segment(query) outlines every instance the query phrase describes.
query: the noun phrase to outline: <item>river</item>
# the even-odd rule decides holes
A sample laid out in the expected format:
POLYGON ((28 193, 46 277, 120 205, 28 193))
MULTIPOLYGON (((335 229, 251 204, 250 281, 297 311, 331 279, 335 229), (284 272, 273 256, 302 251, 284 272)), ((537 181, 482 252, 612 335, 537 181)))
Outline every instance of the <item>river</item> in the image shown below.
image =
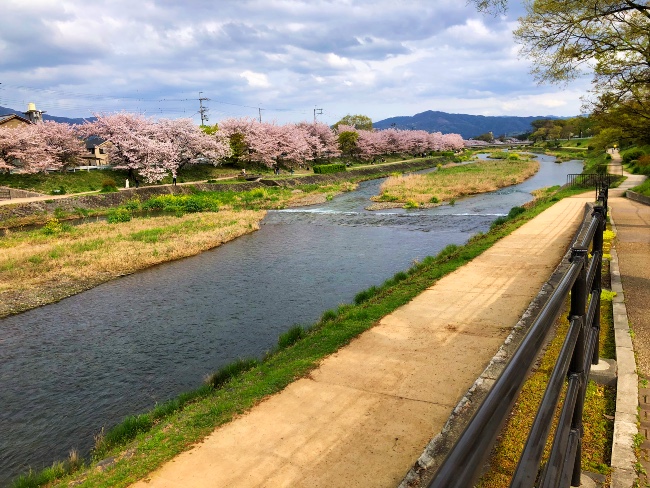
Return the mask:
POLYGON ((424 257, 435 254, 449 244, 463 244, 471 235, 486 231, 496 217, 507 214, 510 208, 531 200, 531 190, 565 183, 567 173, 581 173, 581 162, 553 163, 553 158, 540 155, 541 171, 524 183, 487 194, 457 200, 456 204, 421 210, 366 211, 370 196, 377 194, 381 179, 362 183, 357 191, 343 194, 324 204, 313 207, 268 212, 260 230, 197 256, 158 266, 102 285, 56 303, 0 320, 0 486, 30 467, 37 470, 67 456, 73 446, 86 456, 93 444, 93 435, 118 423, 124 416, 142 412, 184 391, 197 387, 206 375, 238 357, 259 357, 274 346, 279 335, 296 323, 311 324, 326 310, 351 301, 357 292, 380 283, 424 257))

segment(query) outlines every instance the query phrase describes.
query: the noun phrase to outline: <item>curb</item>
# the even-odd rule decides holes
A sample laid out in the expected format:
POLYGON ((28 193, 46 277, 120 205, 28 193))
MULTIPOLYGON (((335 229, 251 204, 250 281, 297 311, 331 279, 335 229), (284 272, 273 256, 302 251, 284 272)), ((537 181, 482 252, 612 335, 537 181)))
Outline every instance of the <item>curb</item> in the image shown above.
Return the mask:
POLYGON ((646 205, 650 205, 650 197, 646 196, 630 190, 626 190, 625 195, 625 197, 636 202, 638 202, 646 205))
MULTIPOLYGON (((637 475, 634 466, 637 460, 633 447, 633 438, 638 432, 638 379, 634 354, 620 273, 617 251, 612 247, 610 264, 611 284, 611 289, 618 294, 613 298, 613 311, 616 351, 616 358, 618 369, 618 378, 616 398, 616 407, 611 459, 612 474, 611 483, 611 488, 631 488, 637 479, 637 475)), ((617 232, 615 224, 610 213, 610 221, 613 232, 617 232)))

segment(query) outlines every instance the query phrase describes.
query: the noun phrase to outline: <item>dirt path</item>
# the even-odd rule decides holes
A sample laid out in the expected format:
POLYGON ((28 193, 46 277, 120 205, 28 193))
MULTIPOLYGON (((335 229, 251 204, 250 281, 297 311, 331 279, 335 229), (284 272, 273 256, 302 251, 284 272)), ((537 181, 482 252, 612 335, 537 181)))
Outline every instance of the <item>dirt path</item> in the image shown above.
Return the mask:
POLYGON ((564 199, 498 243, 467 265, 444 278, 406 305, 381 320, 379 324, 324 361, 310 376, 299 380, 234 421, 217 429, 201 443, 169 462, 135 487, 396 487, 428 443, 442 428, 454 406, 481 373, 564 254, 583 216, 584 205, 590 196, 564 199))

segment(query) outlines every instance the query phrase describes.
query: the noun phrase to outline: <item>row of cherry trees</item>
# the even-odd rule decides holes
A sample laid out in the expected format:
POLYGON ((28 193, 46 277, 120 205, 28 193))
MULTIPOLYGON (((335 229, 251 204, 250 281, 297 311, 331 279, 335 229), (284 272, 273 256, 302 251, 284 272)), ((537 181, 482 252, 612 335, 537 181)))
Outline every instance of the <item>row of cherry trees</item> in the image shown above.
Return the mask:
POLYGON ((68 165, 79 164, 86 151, 82 138, 97 136, 111 143, 108 148, 110 162, 115 168, 133 170, 150 182, 159 181, 170 174, 174 177, 183 166, 201 161, 210 161, 216 165, 228 160, 246 164, 254 163, 270 167, 277 165, 288 167, 308 166, 318 161, 325 161, 342 155, 363 160, 370 160, 383 155, 405 153, 416 155, 437 151, 462 149, 464 140, 458 135, 393 129, 381 130, 359 130, 351 126, 339 125, 336 130, 317 122, 279 125, 274 123, 262 123, 250 118, 227 119, 211 130, 203 131, 188 119, 155 119, 129 113, 95 114, 95 120, 76 126, 49 121, 17 128, 0 130, 0 172, 18 168, 25 172, 31 173, 53 169, 65 169, 68 165))

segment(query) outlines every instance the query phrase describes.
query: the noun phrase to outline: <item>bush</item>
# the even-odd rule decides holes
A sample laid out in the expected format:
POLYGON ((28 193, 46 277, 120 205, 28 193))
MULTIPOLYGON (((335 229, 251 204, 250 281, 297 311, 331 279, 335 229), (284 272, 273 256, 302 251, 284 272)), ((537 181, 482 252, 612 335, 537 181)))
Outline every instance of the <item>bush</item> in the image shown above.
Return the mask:
POLYGON ((115 182, 116 181, 111 178, 107 178, 102 181, 102 185, 101 192, 117 192, 118 190, 115 182))
POLYGON ((636 148, 631 148, 621 153, 623 164, 630 164, 633 160, 637 160, 646 154, 643 150, 636 148))
POLYGON ((508 219, 512 219, 521 214, 525 212, 525 208, 524 208, 520 206, 514 206, 516 207, 512 207, 507 216, 508 219))
POLYGON ((46 235, 53 235, 57 234, 63 230, 63 226, 57 218, 50 218, 47 222, 42 229, 42 233, 46 235))
POLYGON ((431 203, 435 204, 439 203, 439 199, 435 196, 432 196, 429 201, 429 203, 431 203))
POLYGON ((327 174, 341 172, 345 172, 347 167, 343 164, 328 164, 324 165, 314 166, 314 173, 319 174, 327 174))
POLYGON ((404 209, 412 209, 419 208, 419 204, 414 200, 410 199, 409 198, 403 206, 404 209))
POLYGON ((132 199, 123 204, 124 208, 131 212, 140 210, 140 201, 137 199, 132 199))
POLYGON ((108 223, 115 223, 126 222, 130 221, 132 217, 130 212, 128 209, 120 207, 121 208, 111 209, 107 214, 107 219, 108 223))

